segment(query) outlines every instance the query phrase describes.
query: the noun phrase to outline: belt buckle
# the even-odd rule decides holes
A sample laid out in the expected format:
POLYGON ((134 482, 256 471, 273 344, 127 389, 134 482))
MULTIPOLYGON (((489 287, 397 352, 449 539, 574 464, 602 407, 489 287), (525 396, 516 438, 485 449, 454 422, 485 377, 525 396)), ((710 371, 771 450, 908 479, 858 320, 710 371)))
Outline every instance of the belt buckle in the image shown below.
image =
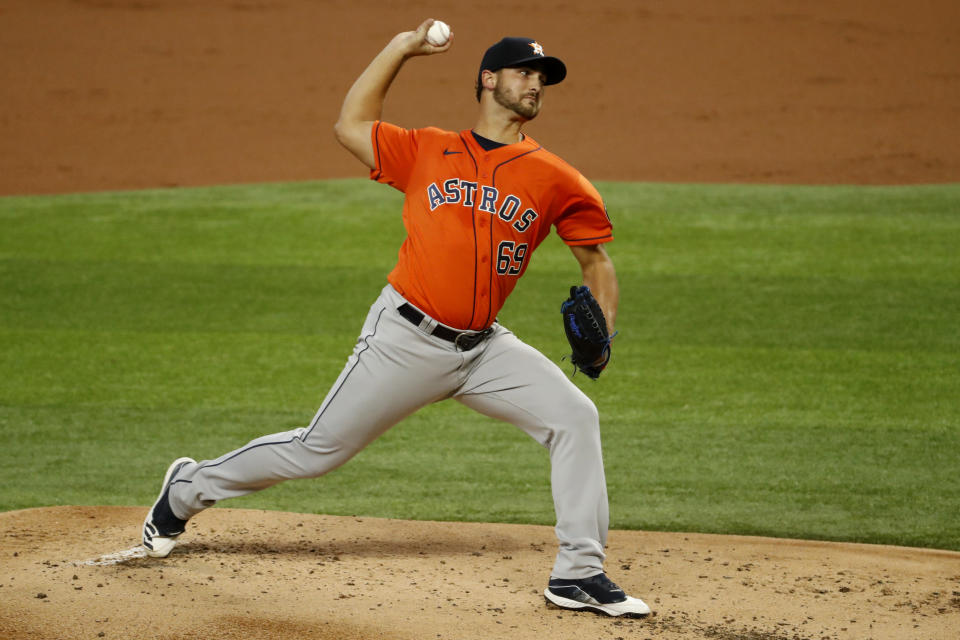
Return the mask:
POLYGON ((472 339, 472 335, 465 332, 457 335, 454 341, 456 348, 462 351, 468 351, 477 345, 472 339))
POLYGON ((490 329, 483 330, 485 331, 474 333, 460 333, 454 341, 455 346, 462 351, 467 351, 471 350, 479 344, 484 339, 490 334, 490 329))

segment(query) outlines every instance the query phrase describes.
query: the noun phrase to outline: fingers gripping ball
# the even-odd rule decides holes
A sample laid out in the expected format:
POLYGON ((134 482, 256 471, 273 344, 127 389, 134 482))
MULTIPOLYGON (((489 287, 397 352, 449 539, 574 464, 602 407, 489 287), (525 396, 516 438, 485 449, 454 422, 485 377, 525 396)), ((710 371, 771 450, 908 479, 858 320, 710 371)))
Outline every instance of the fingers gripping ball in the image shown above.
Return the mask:
POLYGON ((572 349, 571 360, 577 369, 593 379, 597 379, 608 363, 611 355, 610 347, 611 341, 603 311, 587 286, 574 287, 570 288, 570 296, 561 304, 561 309, 566 337, 572 349))
POLYGON ((451 31, 449 25, 442 21, 436 20, 428 30, 426 36, 427 43, 434 46, 442 46, 446 44, 449 39, 451 31))

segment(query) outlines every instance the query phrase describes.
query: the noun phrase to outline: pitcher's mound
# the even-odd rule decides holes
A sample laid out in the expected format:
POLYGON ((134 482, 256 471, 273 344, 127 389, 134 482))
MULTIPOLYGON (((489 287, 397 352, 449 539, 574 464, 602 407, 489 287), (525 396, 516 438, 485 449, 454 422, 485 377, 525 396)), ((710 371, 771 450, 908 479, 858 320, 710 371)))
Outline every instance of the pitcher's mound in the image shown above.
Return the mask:
POLYGON ((630 593, 646 600, 657 613, 646 620, 621 620, 548 608, 542 595, 556 549, 552 528, 540 526, 419 522, 214 508, 195 517, 169 559, 148 559, 137 542, 146 507, 57 507, 1 513, 0 638, 87 638, 428 639, 469 639, 708 638, 738 640, 957 638, 960 631, 960 553, 904 548, 728 536, 611 531, 606 568, 610 576, 630 593))

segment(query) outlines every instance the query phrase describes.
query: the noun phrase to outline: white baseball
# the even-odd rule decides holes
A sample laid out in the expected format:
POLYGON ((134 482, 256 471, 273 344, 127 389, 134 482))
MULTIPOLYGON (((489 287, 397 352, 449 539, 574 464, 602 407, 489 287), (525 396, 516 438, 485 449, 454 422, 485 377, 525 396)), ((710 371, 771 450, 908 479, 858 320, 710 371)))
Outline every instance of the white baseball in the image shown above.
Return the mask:
POLYGON ((437 20, 430 27, 426 35, 426 40, 430 45, 437 46, 443 46, 448 42, 450 34, 450 28, 445 22, 437 20))

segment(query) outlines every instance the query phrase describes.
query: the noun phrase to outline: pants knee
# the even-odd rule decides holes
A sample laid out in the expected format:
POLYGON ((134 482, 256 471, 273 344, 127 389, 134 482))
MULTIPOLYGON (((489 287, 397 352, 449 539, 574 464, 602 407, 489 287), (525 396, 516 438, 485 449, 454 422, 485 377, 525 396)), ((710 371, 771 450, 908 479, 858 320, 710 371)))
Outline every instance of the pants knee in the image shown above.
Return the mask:
POLYGON ((303 438, 299 438, 294 441, 295 449, 290 456, 289 462, 297 468, 297 476, 305 478, 322 476, 343 465, 355 456, 363 447, 352 446, 329 435, 321 429, 314 429, 303 438))
POLYGON ((599 413, 594 403, 584 395, 578 397, 570 398, 567 402, 561 403, 555 415, 553 441, 564 440, 572 440, 580 446, 587 446, 594 443, 599 444, 599 413))
POLYGON ((599 430, 599 413, 595 404, 588 397, 584 396, 570 409, 570 414, 576 423, 582 427, 594 430, 599 430))

